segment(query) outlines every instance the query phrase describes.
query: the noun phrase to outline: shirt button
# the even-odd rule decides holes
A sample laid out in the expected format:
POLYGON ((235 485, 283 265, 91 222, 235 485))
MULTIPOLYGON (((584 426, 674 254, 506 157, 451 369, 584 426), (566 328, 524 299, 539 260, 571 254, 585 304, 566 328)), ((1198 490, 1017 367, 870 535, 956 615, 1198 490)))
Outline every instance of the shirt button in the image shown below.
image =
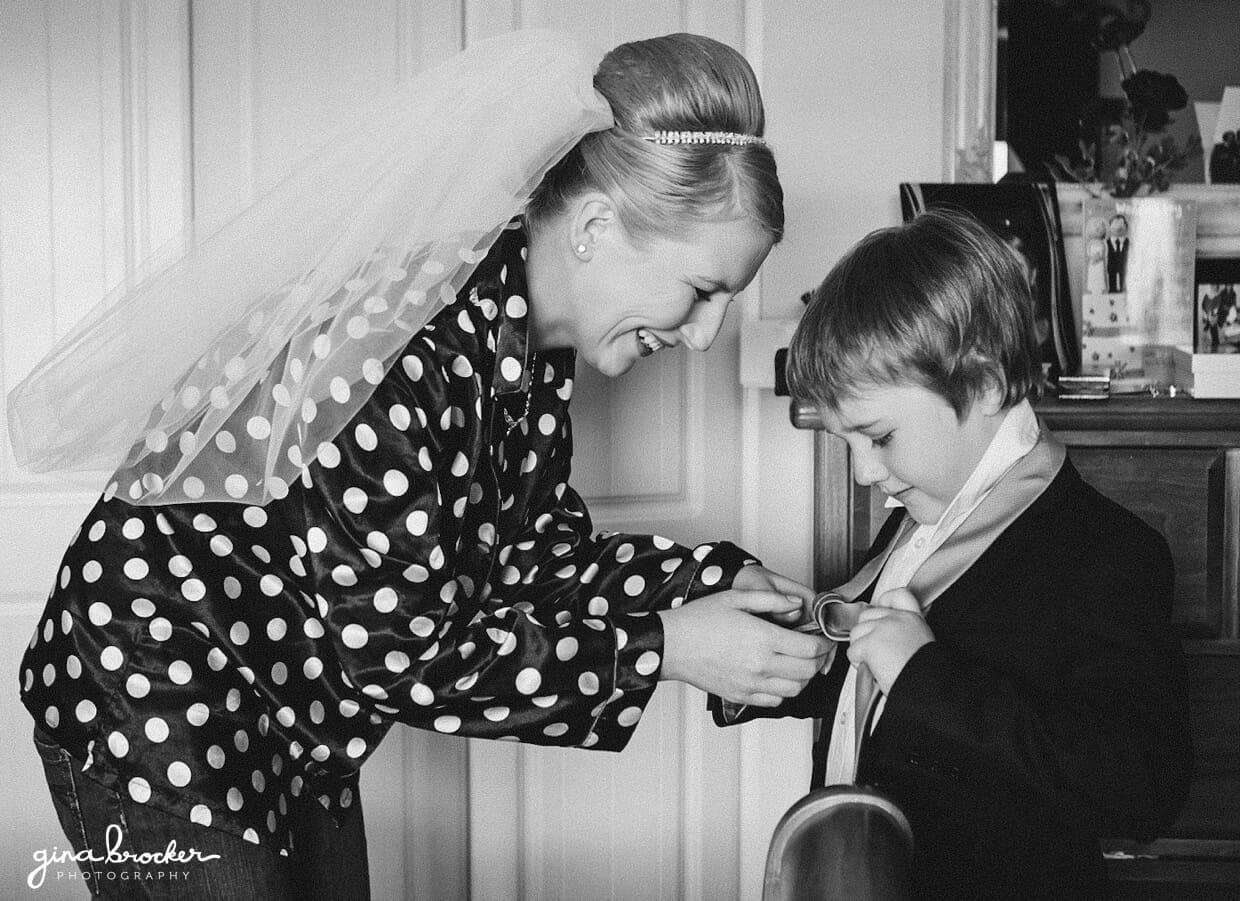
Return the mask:
POLYGON ((926 538, 918 538, 915 542, 915 547, 920 549, 924 547, 926 543, 926 538))

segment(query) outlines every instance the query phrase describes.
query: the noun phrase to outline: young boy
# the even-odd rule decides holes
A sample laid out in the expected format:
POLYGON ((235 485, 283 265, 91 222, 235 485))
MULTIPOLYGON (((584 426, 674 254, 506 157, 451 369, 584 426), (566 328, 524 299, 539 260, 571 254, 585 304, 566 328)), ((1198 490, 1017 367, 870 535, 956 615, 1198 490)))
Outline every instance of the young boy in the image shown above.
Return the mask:
POLYGON ((846 643, 802 694, 772 711, 749 708, 739 717, 715 704, 721 725, 753 715, 794 715, 824 718, 815 753, 814 785, 857 782, 892 798, 910 820, 915 842, 914 879, 918 898, 1101 898, 1108 894, 1099 836, 1151 840, 1171 823, 1186 795, 1191 759, 1182 660, 1167 623, 1174 579, 1168 547, 1160 535, 1085 483, 1029 405, 1039 373, 1027 281, 1013 253, 977 221, 962 213, 928 211, 909 224, 872 233, 845 256, 816 291, 790 346, 787 374, 792 395, 820 403, 828 429, 849 444, 856 482, 882 490, 899 509, 885 523, 860 574, 839 590, 847 600, 869 601, 846 643))

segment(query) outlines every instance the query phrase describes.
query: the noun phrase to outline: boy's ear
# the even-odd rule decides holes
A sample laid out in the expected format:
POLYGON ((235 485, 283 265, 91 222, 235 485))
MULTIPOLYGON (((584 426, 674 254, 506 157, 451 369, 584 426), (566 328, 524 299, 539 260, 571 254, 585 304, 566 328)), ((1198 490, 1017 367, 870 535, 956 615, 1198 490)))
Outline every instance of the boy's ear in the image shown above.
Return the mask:
POLYGON ((975 400, 975 404, 979 405, 981 411, 988 416, 994 416, 1002 411, 1006 400, 1007 388, 1005 381, 1000 375, 992 370, 987 373, 982 392, 975 400))

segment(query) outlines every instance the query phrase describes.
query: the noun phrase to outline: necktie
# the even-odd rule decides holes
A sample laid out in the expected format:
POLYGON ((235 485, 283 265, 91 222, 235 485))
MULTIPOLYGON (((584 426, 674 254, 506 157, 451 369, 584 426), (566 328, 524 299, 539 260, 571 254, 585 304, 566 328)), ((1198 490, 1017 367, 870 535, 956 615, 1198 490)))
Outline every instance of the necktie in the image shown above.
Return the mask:
POLYGON ((855 747, 859 759, 861 745, 875 705, 881 695, 879 691, 875 680, 867 666, 861 664, 857 669, 855 715, 854 725, 855 733, 855 747))

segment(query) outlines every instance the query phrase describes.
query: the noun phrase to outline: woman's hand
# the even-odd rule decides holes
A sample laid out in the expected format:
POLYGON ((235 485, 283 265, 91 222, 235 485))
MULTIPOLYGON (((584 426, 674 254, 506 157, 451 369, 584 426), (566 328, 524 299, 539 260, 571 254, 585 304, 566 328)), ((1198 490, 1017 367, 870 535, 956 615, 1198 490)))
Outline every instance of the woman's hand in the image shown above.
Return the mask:
POLYGON ((756 564, 741 568, 733 580, 732 588, 747 591, 761 590, 779 592, 796 599, 800 602, 800 606, 783 612, 772 612, 768 616, 775 621, 791 628, 812 621, 812 602, 815 596, 813 589, 797 581, 756 564))
POLYGON ((850 635, 848 657, 853 664, 867 666, 881 692, 887 694, 908 661, 921 647, 935 640, 916 599, 906 588, 889 590, 873 601, 861 614, 850 635))
POLYGON ((796 696, 822 666, 832 645, 825 637, 793 631, 762 618, 774 615, 799 616, 803 605, 800 596, 790 597, 782 591, 739 589, 735 587, 659 613, 663 623, 664 645, 661 679, 683 681, 732 702, 769 707, 777 706, 782 699, 796 696))

